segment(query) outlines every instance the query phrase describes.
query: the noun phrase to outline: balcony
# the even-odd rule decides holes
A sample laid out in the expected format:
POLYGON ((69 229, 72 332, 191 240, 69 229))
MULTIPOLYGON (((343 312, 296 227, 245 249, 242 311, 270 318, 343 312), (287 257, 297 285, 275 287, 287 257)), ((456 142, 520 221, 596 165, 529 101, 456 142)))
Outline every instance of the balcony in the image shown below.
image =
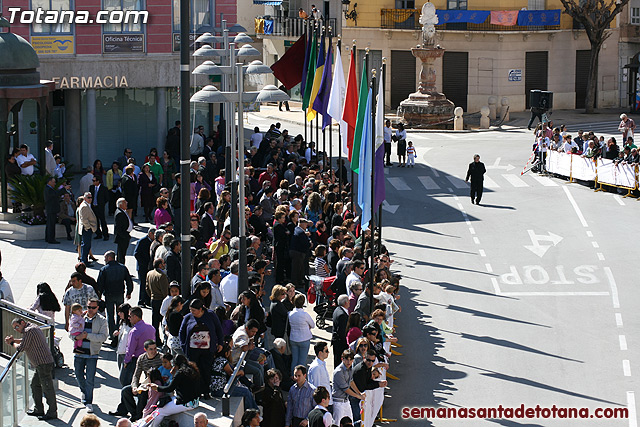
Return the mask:
MULTIPOLYGON (((420 30, 422 26, 419 21, 421 11, 418 9, 381 9, 381 28, 386 29, 397 29, 420 30)), ((490 32, 519 32, 549 30, 560 30, 562 26, 511 26, 493 25, 489 23, 489 18, 486 22, 481 24, 463 23, 452 23, 435 26, 437 30, 456 30, 467 31, 490 32)))
POLYGON ((336 18, 332 18, 319 20, 297 18, 277 17, 264 16, 266 17, 256 17, 256 34, 262 34, 265 36, 274 36, 299 37, 305 32, 307 25, 311 25, 317 22, 320 28, 324 26, 326 28, 331 27, 335 36, 336 32, 336 18))

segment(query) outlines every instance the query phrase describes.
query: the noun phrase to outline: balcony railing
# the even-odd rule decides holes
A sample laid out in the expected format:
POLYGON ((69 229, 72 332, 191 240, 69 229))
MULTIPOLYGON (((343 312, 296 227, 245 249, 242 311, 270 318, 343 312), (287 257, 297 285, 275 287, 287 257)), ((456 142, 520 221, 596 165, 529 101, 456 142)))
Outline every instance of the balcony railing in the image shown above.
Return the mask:
MULTIPOLYGON (((418 9, 381 9, 381 28, 388 29, 399 29, 420 30, 422 26, 419 21, 421 11, 418 9)), ((481 24, 463 23, 450 23, 435 26, 437 30, 452 30, 475 31, 502 31, 519 32, 526 31, 557 30, 561 29, 560 25, 554 26, 509 26, 493 25, 487 22, 481 24)))
POLYGON ((300 37, 305 31, 308 25, 317 21, 320 27, 324 26, 326 28, 331 27, 335 35, 336 31, 336 18, 323 19, 319 20, 296 18, 279 17, 260 17, 256 18, 256 33, 268 36, 279 36, 300 37), (258 24, 260 20, 265 21, 261 24, 258 24))

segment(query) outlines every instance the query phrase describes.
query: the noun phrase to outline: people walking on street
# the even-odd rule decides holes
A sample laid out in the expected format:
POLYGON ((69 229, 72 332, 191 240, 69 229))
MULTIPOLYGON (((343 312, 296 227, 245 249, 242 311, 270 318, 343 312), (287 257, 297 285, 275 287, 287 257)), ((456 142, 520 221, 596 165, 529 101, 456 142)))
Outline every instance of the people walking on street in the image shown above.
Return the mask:
POLYGON ((32 378, 31 383, 32 396, 34 401, 34 408, 26 413, 37 418, 42 421, 52 420, 58 418, 56 397, 53 382, 53 378, 52 374, 54 366, 54 360, 48 344, 42 331, 38 325, 31 324, 21 318, 14 318, 11 323, 12 329, 23 335, 18 340, 11 335, 5 336, 5 343, 15 348, 17 352, 25 351, 31 365, 35 368, 35 372, 32 378), (46 398, 48 410, 45 414, 42 396, 46 398))
POLYGON ((479 205, 482 197, 483 189, 483 183, 484 175, 486 171, 485 165, 481 162, 479 154, 475 154, 473 160, 469 165, 465 180, 465 182, 469 182, 469 178, 471 181, 470 188, 470 192, 471 202, 479 205))
POLYGON ((99 304, 97 298, 91 298, 86 306, 87 310, 85 316, 85 321, 84 332, 76 336, 69 336, 74 340, 82 340, 82 348, 85 354, 78 353, 74 354, 74 368, 76 380, 81 392, 81 401, 85 406, 88 413, 93 413, 93 392, 95 384, 95 378, 100 350, 102 345, 108 336, 108 328, 106 319, 98 313, 99 304))
POLYGON ((156 330, 156 336, 155 340, 158 345, 162 345, 160 338, 160 326, 162 319, 162 315, 160 311, 163 300, 167 297, 169 290, 169 281, 167 276, 164 271, 166 264, 162 258, 155 258, 153 265, 154 269, 148 272, 146 280, 147 292, 149 295, 151 300, 152 316, 152 325, 156 330))
POLYGON ((117 307, 124 303, 125 295, 127 300, 130 300, 133 290, 133 283, 127 267, 119 263, 115 259, 115 252, 109 251, 104 254, 105 265, 100 270, 97 281, 97 289, 99 294, 104 297, 106 308, 110 336, 115 332, 117 324, 115 315, 117 307))
POLYGON ((633 138, 636 126, 634 121, 625 114, 624 113, 620 115, 621 121, 617 129, 622 132, 622 141, 626 141, 629 136, 633 138))
POLYGON ((120 374, 120 384, 124 386, 131 383, 132 377, 134 372, 138 357, 144 353, 144 343, 149 340, 155 340, 156 332, 153 326, 143 321, 143 313, 141 308, 136 306, 131 308, 129 312, 129 318, 133 327, 129 333, 127 348, 124 360, 123 368, 120 374))
POLYGON ((406 151, 407 159, 407 167, 415 167, 415 159, 417 156, 416 150, 414 146, 412 141, 409 141, 408 144, 406 151))
POLYGON ((397 152, 399 167, 406 167, 406 136, 407 138, 406 131, 402 123, 398 123, 398 127, 396 133, 393 137, 393 140, 397 142, 397 152))
POLYGON ((101 175, 96 175, 96 169, 94 166, 94 174, 93 185, 91 185, 89 191, 93 196, 91 202, 91 206, 97 220, 96 238, 102 238, 107 242, 109 233, 105 213, 105 209, 108 202, 108 191, 105 185, 103 185, 102 180, 103 179, 101 175))
POLYGON ((69 321, 71 313, 71 307, 74 303, 78 303, 82 307, 86 307, 90 299, 98 299, 98 296, 93 287, 83 283, 82 278, 82 274, 78 272, 71 273, 70 281, 71 287, 68 288, 62 298, 62 303, 65 307, 65 330, 69 331, 69 321))
POLYGON ((81 249, 81 261, 87 266, 91 266, 92 264, 89 260, 89 255, 91 250, 93 233, 98 230, 98 225, 97 218, 91 206, 93 196, 91 192, 85 192, 83 201, 80 205, 79 210, 79 228, 82 234, 81 249))
POLYGON ((154 228, 150 228, 147 233, 147 235, 139 240, 136 244, 134 250, 134 256, 136 261, 139 283, 139 289, 138 306, 150 306, 150 298, 146 290, 146 277, 149 270, 149 266, 151 263, 151 256, 150 249, 155 237, 156 229, 154 228))
POLYGON ((131 237, 130 234, 133 229, 133 222, 128 213, 127 212, 127 202, 125 198, 119 198, 116 203, 117 209, 114 220, 115 220, 114 229, 114 241, 117 246, 117 253, 116 260, 118 263, 125 264, 125 260, 127 249, 129 245, 131 237))

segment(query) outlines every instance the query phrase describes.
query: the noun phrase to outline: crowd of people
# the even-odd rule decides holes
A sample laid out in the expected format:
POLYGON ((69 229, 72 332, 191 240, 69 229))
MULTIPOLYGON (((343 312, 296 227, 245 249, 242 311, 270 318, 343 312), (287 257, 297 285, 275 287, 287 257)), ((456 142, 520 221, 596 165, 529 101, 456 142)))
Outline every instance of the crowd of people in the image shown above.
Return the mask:
MULTIPOLYGON (((128 147, 106 172, 97 159, 80 181, 80 197, 75 201, 69 185, 54 178, 48 182, 47 210, 66 226, 67 237, 78 245, 78 262, 60 302, 47 283, 39 284, 37 298, 31 308, 55 319, 55 311, 63 312, 66 332, 73 343, 73 366, 83 405, 92 414, 96 371, 104 343, 116 352, 121 395, 119 406, 110 414, 134 422, 149 416, 157 427, 165 417, 198 407, 200 400, 221 396, 238 363, 243 364, 230 395, 242 397, 247 410, 242 425, 283 426, 358 425, 371 426, 382 403, 393 336, 393 317, 396 312, 400 278, 390 271, 391 260, 385 246, 371 248, 371 229, 362 230, 352 203, 345 164, 338 164, 335 170, 322 165, 327 158, 301 136, 292 137, 276 123, 264 135, 257 128, 244 152, 246 207, 247 265, 240 265, 240 239, 232 235, 230 215, 234 205, 224 169, 224 138, 217 134, 205 138, 203 126, 196 127, 191 143, 190 206, 180 206, 181 177, 175 166, 180 132, 179 122, 170 130, 162 157, 152 149, 139 169, 128 147), (308 310, 306 292, 318 290, 310 282, 310 275, 329 280, 331 284, 319 298, 332 306, 332 341, 313 343, 314 362, 307 363, 316 325, 308 310), (92 238, 108 240, 111 233, 115 247, 104 254, 104 262, 95 278, 88 271, 97 259, 91 249, 92 238), (135 281, 125 263, 134 227, 147 231, 133 249, 139 289, 133 303, 135 281), (190 292, 184 295, 180 272, 185 268, 191 270, 190 292), (249 290, 238 291, 239 269, 247 269, 249 290), (191 239, 187 248, 179 239, 181 225, 189 228, 191 239), (192 265, 181 266, 181 250, 191 251, 192 265), (190 224, 180 224, 182 209, 190 209, 190 224), (114 215, 112 233, 105 218, 114 215), (376 251, 373 266, 368 263, 372 250, 376 251), (333 354, 333 371, 325 362, 333 354)), ((25 351, 36 368, 33 388, 35 407, 29 414, 44 419, 57 418, 56 401, 48 386, 51 380, 51 354, 44 341, 26 339, 35 328, 20 317, 14 320, 14 330, 24 338, 9 336, 4 341, 25 351), (49 408, 45 413, 42 395, 46 397, 49 408)), ((47 241, 55 244, 55 236, 48 234, 47 241)))
POLYGON ((604 136, 598 136, 592 131, 585 132, 578 129, 577 136, 573 137, 566 129, 565 124, 555 128, 552 121, 539 123, 534 131, 535 139, 533 150, 542 162, 542 170, 544 170, 544 160, 548 151, 557 151, 569 154, 575 154, 585 158, 594 159, 600 158, 612 160, 616 163, 636 165, 640 164, 640 154, 634 140, 635 122, 625 114, 622 114, 618 129, 621 133, 622 148, 618 143, 615 137, 609 137, 606 141, 604 136))

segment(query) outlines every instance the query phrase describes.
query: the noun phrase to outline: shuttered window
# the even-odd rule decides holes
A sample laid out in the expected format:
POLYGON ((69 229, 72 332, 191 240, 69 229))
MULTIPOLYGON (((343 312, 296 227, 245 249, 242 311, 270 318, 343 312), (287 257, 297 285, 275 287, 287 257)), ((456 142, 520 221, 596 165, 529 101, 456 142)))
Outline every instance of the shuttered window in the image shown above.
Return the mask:
POLYGON ((530 90, 547 90, 548 78, 548 51, 539 51, 537 52, 526 52, 525 63, 525 83, 526 109, 530 108, 530 90))
POLYGON ((416 83, 416 58, 412 55, 411 51, 391 51, 391 108, 396 109, 403 100, 407 99, 409 95, 417 90, 416 83))
POLYGON ((456 107, 462 107, 464 111, 467 111, 468 81, 468 52, 456 52, 446 51, 443 57, 443 70, 442 74, 443 88, 443 92, 447 98, 453 102, 456 107))

